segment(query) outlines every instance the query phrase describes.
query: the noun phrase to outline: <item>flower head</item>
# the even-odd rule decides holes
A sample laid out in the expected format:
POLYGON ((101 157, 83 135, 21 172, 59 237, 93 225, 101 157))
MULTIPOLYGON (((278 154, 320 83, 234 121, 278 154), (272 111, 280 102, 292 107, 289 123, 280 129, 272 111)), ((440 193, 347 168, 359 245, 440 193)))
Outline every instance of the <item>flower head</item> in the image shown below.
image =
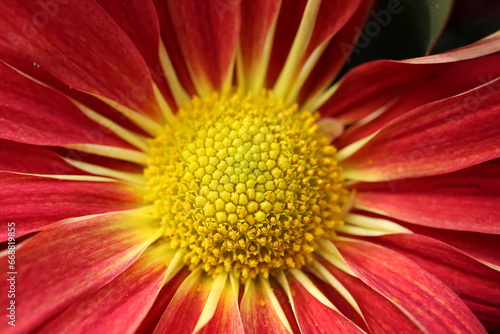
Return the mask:
POLYGON ((310 333, 379 332, 476 333, 500 326, 499 214, 496 208, 499 196, 500 117, 499 60, 500 38, 497 34, 466 47, 438 55, 400 61, 377 60, 354 68, 332 85, 373 5, 372 1, 128 1, 54 1, 1 3, 0 60, 0 94, 2 213, 9 225, 0 233, 7 246, 3 255, 10 291, 0 297, 2 305, 11 305, 5 332, 80 333, 310 333))

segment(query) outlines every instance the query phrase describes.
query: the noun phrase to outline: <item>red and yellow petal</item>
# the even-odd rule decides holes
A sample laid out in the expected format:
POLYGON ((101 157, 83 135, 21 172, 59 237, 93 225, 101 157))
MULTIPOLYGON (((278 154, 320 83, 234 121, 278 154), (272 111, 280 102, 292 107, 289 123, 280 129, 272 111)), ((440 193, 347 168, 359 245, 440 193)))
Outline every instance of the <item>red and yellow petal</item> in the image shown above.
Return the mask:
POLYGON ((1 133, 0 138, 37 145, 61 146, 86 143, 132 149, 133 147, 122 139, 112 134, 110 130, 91 120, 66 97, 52 88, 37 83, 4 64, 0 62, 0 75, 2 79, 0 83, 0 111, 2 116, 0 120, 1 133))
POLYGON ((77 302, 67 309, 56 318, 43 327, 40 331, 50 333, 64 332, 79 333, 135 333, 137 328, 148 312, 163 284, 165 277, 167 266, 173 255, 167 244, 152 246, 135 261, 130 267, 108 284, 98 291, 77 302))
POLYGON ((320 332, 331 333, 337 332, 348 333, 364 333, 361 329, 337 310, 334 306, 307 277, 302 271, 294 270, 293 274, 286 278, 282 277, 279 281, 286 293, 293 308, 295 317, 302 333, 316 333, 320 332))
MULTIPOLYGON (((61 225, 34 236, 19 245, 16 254, 16 261, 19 265, 16 281, 16 310, 18 318, 23 320, 15 327, 11 327, 7 333, 24 331, 35 327, 59 313, 76 301, 100 289, 131 265, 135 260, 157 237, 158 229, 150 217, 137 212, 116 213, 98 217, 75 223, 61 225)), ((0 299, 7 306, 7 294, 3 294, 0 299)), ((1 262, 6 264, 8 257, 4 256, 1 262)), ((3 282, 7 279, 5 271, 2 275, 3 282)))
POLYGON ((241 2, 241 9, 244 14, 241 18, 241 29, 239 39, 239 53, 241 64, 238 74, 238 82, 243 84, 245 88, 255 92, 259 91, 262 87, 265 77, 271 49, 270 45, 274 38, 274 31, 281 4, 281 0, 257 0, 253 1, 245 1, 241 2))
POLYGON ((276 296, 271 288, 268 280, 262 279, 248 281, 240 304, 241 312, 241 316, 246 333, 261 333, 265 332, 280 333, 292 333, 292 330, 276 296))
POLYGON ((160 30, 157 12, 152 0, 136 0, 124 2, 117 0, 99 0, 98 2, 123 30, 132 41, 139 51, 144 59, 155 83, 161 90, 172 106, 174 106, 172 94, 169 88, 164 74, 160 65, 159 53, 160 43, 160 30))
POLYGON ((156 327, 160 319, 171 300, 178 288, 190 273, 186 267, 182 270, 176 275, 172 279, 168 280, 159 293, 150 309, 140 325, 137 330, 138 333, 152 333, 156 327))
POLYGON ((311 104, 319 93, 328 87, 333 81, 350 55, 360 31, 359 27, 363 26, 367 18, 369 10, 373 8, 374 1, 362 1, 354 13, 341 29, 331 36, 331 40, 301 89, 298 99, 300 104, 308 108, 310 102, 311 104))
POLYGON ((241 17, 241 1, 201 2, 192 0, 180 1, 172 1, 167 1, 170 17, 182 54, 186 60, 187 65, 198 93, 203 96, 214 90, 219 90, 225 85, 231 85, 231 73, 239 36, 241 17))
MULTIPOLYGON (((218 300, 214 300, 215 308, 207 323, 201 322, 197 324, 198 331, 195 332, 208 334, 217 333, 225 333, 244 334, 245 332, 238 303, 239 282, 240 281, 233 277, 228 277, 223 286, 218 300)), ((204 310, 208 307, 210 310, 214 308, 214 305, 210 305, 208 300, 204 310)), ((226 276, 226 273, 221 274, 226 276)))
MULTIPOLYGON (((344 176, 354 180, 367 181, 381 181, 428 176, 456 171, 500 156, 500 132, 497 127, 500 122, 500 90, 496 89, 500 81, 496 80, 460 95, 422 106, 396 119, 384 127, 356 152, 343 160, 344 176)), ((349 146, 343 150, 349 151, 349 146)))
POLYGON ((358 304, 364 320, 371 333, 378 333, 382 334, 389 333, 421 333, 419 327, 414 323, 413 319, 406 314, 394 305, 394 301, 387 298, 368 286, 359 279, 344 272, 323 259, 322 264, 346 287, 358 304))
MULTIPOLYGON (((349 21, 360 7, 372 6, 370 1, 356 0, 347 2, 347 3, 341 0, 334 0, 332 1, 322 1, 309 44, 306 51, 305 56, 309 56, 317 47, 338 33, 343 27, 347 26, 349 21)), ((350 28, 355 28, 351 26, 350 28)))
POLYGON ((266 74, 265 87, 272 87, 278 78, 283 67, 291 47, 300 24, 301 20, 307 1, 301 0, 290 0, 288 1, 281 1, 281 5, 276 25, 276 29, 271 52, 268 70, 266 74))
POLYGON ((349 20, 361 4, 361 1, 351 1, 347 4, 334 1, 319 2, 309 1, 303 7, 303 1, 298 4, 291 1, 282 3, 282 7, 277 24, 275 40, 271 56, 271 62, 268 72, 267 85, 274 84, 274 93, 280 98, 285 98, 285 103, 292 103, 296 100, 300 90, 305 81, 332 38, 349 20), (293 21, 301 17, 296 31, 293 21), (272 77, 277 74, 276 80, 272 77))
MULTIPOLYGON (((183 282, 180 286, 175 288, 175 293, 172 299, 165 310, 155 329, 155 333, 165 333, 174 328, 181 334, 193 332, 199 319, 214 283, 212 277, 203 277, 202 270, 200 269, 191 273, 183 282)), ((174 289, 167 285, 166 289, 174 289)))
POLYGON ((200 269, 191 273, 176 290, 174 295, 155 329, 155 333, 163 333, 175 328, 178 333, 244 333, 243 324, 241 320, 238 304, 238 280, 228 277, 228 273, 221 273, 216 278, 208 277, 200 269))
POLYGON ((497 176, 500 166, 498 161, 494 160, 448 174, 412 179, 395 180, 390 182, 360 183, 356 185, 355 207, 389 216, 415 224, 438 228, 496 234, 500 234, 500 226, 494 223, 500 221, 500 213, 498 209, 498 204, 500 200, 500 181, 497 176))
POLYGON ((449 287, 406 257, 384 247, 361 241, 336 240, 335 243, 346 262, 356 275, 367 285, 393 302, 399 308, 410 316, 421 330, 434 333, 486 333, 484 328, 466 305, 449 287))
POLYGON ((390 235, 378 237, 384 246, 392 248, 410 259, 445 283, 449 287, 454 290, 457 294, 481 321, 488 321, 498 327, 500 323, 500 291, 499 287, 500 281, 500 272, 486 266, 466 255, 458 249, 432 238, 417 234, 406 234, 404 235, 390 235))
POLYGON ((0 4, 0 17, 3 24, 0 37, 15 50, 30 55, 33 62, 43 67, 70 87, 96 95, 156 119, 161 119, 161 112, 158 108, 152 85, 152 80, 144 59, 131 40, 111 17, 95 1, 83 0, 77 2, 51 3, 14 1, 0 4))
MULTIPOLYGON (((163 0, 153 0, 156 10, 160 27, 161 37, 162 41, 164 44, 166 52, 177 77, 179 82, 179 86, 181 86, 189 96, 198 95, 189 71, 188 66, 181 50, 180 43, 176 35, 167 1, 163 0)), ((164 68, 167 80, 170 80, 172 76, 168 72, 166 68, 164 68)), ((171 90, 172 89, 176 88, 170 85, 171 90)))
MULTIPOLYGON (((27 175, 18 175, 10 173, 0 173, 2 180, 2 186, 0 190, 0 211, 2 216, 16 223, 16 236, 20 237, 29 233, 38 231, 43 228, 64 219, 137 208, 142 200, 141 191, 135 187, 119 182, 107 182, 77 181, 27 175)), ((0 231, 0 240, 7 240, 7 230, 0 231)))

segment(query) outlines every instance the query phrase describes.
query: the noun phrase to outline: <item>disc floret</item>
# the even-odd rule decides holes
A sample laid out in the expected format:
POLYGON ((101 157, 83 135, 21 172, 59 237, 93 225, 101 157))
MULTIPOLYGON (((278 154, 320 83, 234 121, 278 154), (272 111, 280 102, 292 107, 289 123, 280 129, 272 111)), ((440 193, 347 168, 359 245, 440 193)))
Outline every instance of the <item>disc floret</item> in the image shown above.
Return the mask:
POLYGON ((165 237, 170 240, 171 247, 186 249, 185 262, 193 270, 200 266, 211 275, 225 271, 236 273, 243 279, 260 275, 266 277, 275 270, 300 267, 310 262, 319 238, 334 236, 334 225, 340 224, 340 207, 346 194, 335 158, 336 151, 326 136, 319 132, 316 124, 318 113, 299 112, 296 104, 288 108, 268 90, 255 95, 231 88, 220 94, 216 93, 204 99, 195 98, 184 108, 178 111, 175 126, 169 126, 152 141, 145 175, 148 189, 146 200, 154 204, 154 213, 165 227, 165 237))

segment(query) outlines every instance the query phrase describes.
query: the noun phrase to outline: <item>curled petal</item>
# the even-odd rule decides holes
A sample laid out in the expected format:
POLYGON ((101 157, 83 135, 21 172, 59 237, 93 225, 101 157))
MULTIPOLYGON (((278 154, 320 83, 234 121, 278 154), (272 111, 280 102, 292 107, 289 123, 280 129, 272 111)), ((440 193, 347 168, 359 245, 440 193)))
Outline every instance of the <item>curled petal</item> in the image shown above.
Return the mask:
MULTIPOLYGON (((450 63, 439 66, 433 66, 427 76, 418 80, 411 80, 411 86, 404 90, 397 93, 394 97, 378 110, 373 112, 358 123, 351 126, 344 136, 334 143, 337 148, 342 148, 350 144, 366 137, 374 133, 384 126, 398 117, 422 105, 454 96, 475 88, 496 79, 500 74, 500 69, 494 65, 500 61, 500 53, 470 60, 450 63)), ((369 96, 367 100, 376 100, 377 96, 369 96)), ((394 85, 397 89, 402 84, 398 83, 394 85)), ((394 87, 387 88, 388 91, 394 87)))
MULTIPOLYGON (((500 51, 500 35, 488 38, 464 47, 441 54, 402 61, 380 60, 369 62, 356 67, 349 72, 340 80, 338 88, 332 96, 319 108, 325 115, 339 118, 347 123, 352 123, 362 119, 385 105, 396 96, 408 89, 416 82, 421 82, 424 78, 432 76, 453 63, 490 55, 500 51)), ((492 65, 484 63, 485 68, 492 65)))
POLYGON ((428 236, 441 241, 458 249, 462 252, 487 265, 496 270, 500 271, 500 252, 491 250, 496 250, 500 244, 500 235, 495 235, 482 233, 448 230, 425 227, 408 224, 407 227, 417 233, 428 236))

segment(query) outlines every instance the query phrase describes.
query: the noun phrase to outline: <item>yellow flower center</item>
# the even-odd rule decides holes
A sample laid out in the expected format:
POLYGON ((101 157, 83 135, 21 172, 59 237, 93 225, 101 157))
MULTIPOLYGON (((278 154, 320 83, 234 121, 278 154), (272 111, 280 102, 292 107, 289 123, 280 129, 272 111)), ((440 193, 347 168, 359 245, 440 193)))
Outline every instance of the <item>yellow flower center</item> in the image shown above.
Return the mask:
POLYGON ((185 249, 184 261, 193 270, 201 266, 211 275, 225 271, 237 274, 243 280, 261 275, 266 277, 275 270, 300 267, 311 261, 320 237, 334 237, 334 226, 340 223, 340 207, 346 194, 335 158, 336 149, 329 145, 329 139, 318 131, 316 121, 319 115, 308 112, 299 112, 296 105, 287 107, 268 90, 256 95, 236 89, 231 89, 202 99, 196 97, 183 109, 179 110, 174 126, 170 125, 151 142, 148 164, 145 173, 148 188, 146 200, 154 203, 154 213, 165 227, 165 237, 170 240, 171 247, 185 249))

